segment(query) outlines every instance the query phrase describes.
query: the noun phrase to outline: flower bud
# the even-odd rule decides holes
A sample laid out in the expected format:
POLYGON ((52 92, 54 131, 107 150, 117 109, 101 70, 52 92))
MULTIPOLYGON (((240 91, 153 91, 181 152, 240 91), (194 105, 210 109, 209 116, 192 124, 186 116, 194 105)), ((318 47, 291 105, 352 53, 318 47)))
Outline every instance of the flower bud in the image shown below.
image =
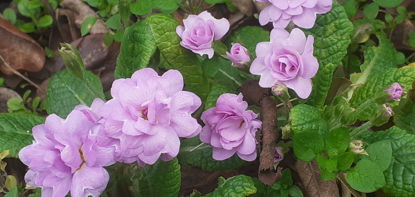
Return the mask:
POLYGON ((250 58, 249 54, 246 48, 240 44, 238 43, 236 43, 232 45, 230 52, 226 52, 227 57, 232 61, 233 65, 239 68, 243 68, 244 66, 244 64, 249 63, 251 59, 250 58))
POLYGON ((383 104, 381 108, 377 110, 375 118, 371 120, 372 124, 372 125, 376 126, 380 126, 388 122, 390 118, 393 114, 393 111, 389 104, 383 104))
POLYGON ((284 157, 283 152, 283 148, 278 146, 276 147, 275 147, 274 162, 274 163, 278 163, 283 160, 284 157))
POLYGON ((364 150, 363 146, 363 142, 360 140, 354 140, 350 142, 349 147, 350 151, 356 154, 368 155, 368 153, 364 150))
POLYGON ((399 100, 402 96, 403 92, 403 88, 401 87, 399 83, 395 82, 396 83, 393 83, 390 87, 385 90, 388 93, 389 97, 388 99, 391 100, 399 100))

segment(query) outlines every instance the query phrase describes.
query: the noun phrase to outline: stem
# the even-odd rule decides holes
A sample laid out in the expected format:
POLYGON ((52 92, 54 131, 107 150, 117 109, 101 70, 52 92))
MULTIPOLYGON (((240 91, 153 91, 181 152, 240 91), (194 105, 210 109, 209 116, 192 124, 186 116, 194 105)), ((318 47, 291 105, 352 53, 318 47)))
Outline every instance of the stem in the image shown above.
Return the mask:
POLYGON ((0 58, 3 62, 6 67, 12 71, 12 72, 20 77, 26 81, 30 84, 38 89, 42 92, 44 92, 44 90, 39 86, 32 81, 28 78, 16 70, 11 66, 10 65, 8 62, 7 63, 1 54, 0 57, 0 58))
POLYGON ((203 143, 200 144, 189 150, 189 152, 192 152, 201 147, 205 144, 203 143))
POLYGON ((343 173, 339 174, 335 177, 342 183, 342 185, 346 186, 346 188, 354 195, 352 196, 358 197, 362 197, 361 195, 348 184, 345 178, 343 173))
POLYGON ((350 135, 352 138, 356 137, 362 133, 366 131, 373 126, 371 121, 369 121, 356 128, 354 128, 350 134, 350 135))

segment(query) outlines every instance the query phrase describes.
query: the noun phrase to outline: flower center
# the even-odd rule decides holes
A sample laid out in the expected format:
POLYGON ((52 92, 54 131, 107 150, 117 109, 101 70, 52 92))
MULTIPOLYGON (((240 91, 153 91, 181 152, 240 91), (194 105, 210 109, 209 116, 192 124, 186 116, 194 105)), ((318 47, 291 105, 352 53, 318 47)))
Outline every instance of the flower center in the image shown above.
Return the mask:
POLYGON ((76 171, 78 171, 85 165, 86 161, 86 160, 81 148, 78 149, 78 150, 80 154, 80 156, 82 160, 82 162, 80 166, 76 171))
POLYGON ((148 108, 143 109, 141 110, 142 116, 142 117, 144 120, 148 120, 148 108))

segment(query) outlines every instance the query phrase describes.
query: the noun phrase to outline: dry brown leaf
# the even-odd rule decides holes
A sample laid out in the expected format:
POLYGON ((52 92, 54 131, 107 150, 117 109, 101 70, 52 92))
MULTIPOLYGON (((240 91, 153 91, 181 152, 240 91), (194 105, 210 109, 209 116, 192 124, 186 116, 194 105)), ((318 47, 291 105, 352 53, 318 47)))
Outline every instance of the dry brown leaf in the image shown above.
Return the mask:
POLYGON ((393 31, 391 38, 391 40, 397 50, 406 50, 415 51, 415 47, 410 46, 408 40, 409 42, 409 34, 411 31, 415 31, 415 26, 410 20, 406 19, 405 18, 404 22, 396 26, 396 27, 393 31))
MULTIPOLYGON (((10 22, 0 17, 0 54, 4 59, 13 69, 18 70, 22 70, 30 72, 36 72, 40 71, 43 67, 45 62, 45 53, 42 47, 26 34, 22 32, 10 22)), ((11 75, 14 73, 9 69, 4 62, 0 60, 0 71, 7 75, 11 75)))
POLYGON ((16 97, 21 98, 19 94, 13 90, 7 88, 1 87, 0 88, 0 113, 6 113, 8 112, 7 101, 12 98, 16 97))
POLYGON ((232 4, 236 7, 243 13, 248 16, 252 16, 254 12, 254 2, 251 0, 232 0, 232 4))
POLYGON ((340 197, 338 187, 335 180, 331 181, 325 181, 320 179, 320 169, 315 161, 311 162, 305 162, 298 160, 295 165, 295 169, 300 178, 300 179, 305 191, 304 196, 309 197, 340 197))
MULTIPOLYGON (((98 18, 98 15, 86 4, 81 0, 65 0, 60 3, 60 5, 62 8, 70 10, 77 14, 74 15, 74 21, 78 28, 80 29, 84 20, 88 17, 93 16, 98 18)), ((91 29, 90 33, 93 34, 102 33, 106 33, 110 31, 110 30, 104 23, 101 19, 98 19, 94 25, 91 29)))

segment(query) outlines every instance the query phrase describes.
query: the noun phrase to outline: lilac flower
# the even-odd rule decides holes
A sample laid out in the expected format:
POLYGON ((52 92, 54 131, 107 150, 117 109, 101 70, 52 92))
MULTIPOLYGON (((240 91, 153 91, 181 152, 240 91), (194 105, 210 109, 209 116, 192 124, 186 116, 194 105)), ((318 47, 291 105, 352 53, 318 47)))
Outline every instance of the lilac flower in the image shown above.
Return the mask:
POLYGON ((390 94, 389 100, 397 100, 401 98, 403 93, 403 89, 400 85, 400 84, 396 82, 394 83, 393 83, 390 87, 385 90, 386 92, 390 94))
POLYGON ((103 123, 107 135, 119 141, 119 145, 117 146, 116 157, 117 161, 130 163, 136 161, 141 165, 149 164, 153 164, 160 158, 166 161, 176 157, 179 151, 180 144, 179 137, 193 137, 200 133, 201 127, 191 114, 197 110, 201 104, 200 98, 191 92, 183 91, 183 76, 176 70, 169 70, 160 77, 152 68, 145 68, 135 72, 131 78, 121 79, 114 81, 111 91, 112 99, 102 106, 99 113, 103 116, 102 125, 103 123))
POLYGON ((257 120, 256 121, 257 115, 250 110, 247 110, 248 104, 242 100, 242 94, 237 95, 226 93, 228 94, 223 94, 217 99, 216 107, 209 109, 202 114, 201 118, 205 124, 200 135, 201 141, 212 146, 213 146, 213 158, 216 160, 224 160, 237 153, 240 158, 244 160, 251 161, 255 160, 257 155, 256 150, 255 132, 261 127, 261 121, 257 120))
POLYGON ((284 157, 283 152, 283 148, 278 146, 279 147, 275 147, 274 162, 275 163, 277 163, 283 160, 284 157))
POLYGON ((268 2, 271 4, 261 11, 259 17, 259 21, 261 25, 265 25, 269 22, 273 22, 274 28, 285 28, 292 20, 295 25, 304 28, 311 28, 314 26, 316 18, 316 14, 322 14, 326 13, 330 11, 332 6, 332 0, 255 0, 261 2, 268 2))
POLYGON ((253 62, 250 68, 251 74, 261 75, 259 83, 260 87, 268 88, 272 87, 276 84, 281 83, 294 90, 300 98, 306 99, 310 94, 312 89, 311 78, 317 73, 319 65, 317 60, 313 55, 314 47, 313 49, 314 38, 311 34, 306 38, 305 34, 300 29, 296 28, 290 33, 282 29, 273 29, 271 32, 271 42, 261 42, 257 44, 256 49, 257 58, 253 62))
POLYGON ((247 49, 240 44, 238 43, 236 43, 232 45, 230 52, 226 52, 227 57, 231 60, 234 65, 238 67, 243 67, 243 64, 250 62, 251 59, 250 58, 247 49))
POLYGON ((214 18, 209 12, 205 11, 197 15, 190 15, 185 19, 183 20, 184 26, 179 26, 175 29, 177 33, 182 40, 180 43, 183 47, 191 50, 195 53, 202 55, 207 54, 209 59, 213 57, 214 51, 212 45, 213 40, 218 40, 222 38, 226 34, 229 29, 230 25, 227 19, 223 18, 219 19, 214 18))
POLYGON ((25 174, 25 179, 28 184, 32 186, 42 187, 42 196, 54 196, 52 197, 65 196, 70 191, 72 197, 82 197, 90 195, 95 196, 99 196, 105 188, 109 179, 109 175, 103 167, 114 163, 114 147, 105 145, 100 142, 106 137, 102 135, 100 126, 86 114, 94 114, 86 107, 80 107, 84 110, 73 110, 65 120, 53 114, 48 116, 45 123, 34 127, 33 132, 34 140, 33 144, 24 147, 19 153, 20 160, 29 167, 29 171, 25 174))

